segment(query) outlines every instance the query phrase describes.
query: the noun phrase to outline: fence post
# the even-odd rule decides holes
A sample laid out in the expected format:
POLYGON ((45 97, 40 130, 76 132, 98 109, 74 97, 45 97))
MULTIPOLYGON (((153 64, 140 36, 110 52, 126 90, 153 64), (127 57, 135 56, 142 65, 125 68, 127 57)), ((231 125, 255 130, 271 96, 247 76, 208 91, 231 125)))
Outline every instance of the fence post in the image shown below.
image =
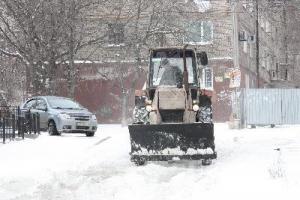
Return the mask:
POLYGON ((5 136, 6 138, 5 127, 5 118, 2 118, 2 125, 3 131, 2 129, 3 135, 3 144, 5 144, 5 138, 6 140, 5 136))
POLYGON ((20 107, 18 105, 17 112, 17 123, 18 137, 22 136, 21 135, 20 133, 21 129, 20 125, 21 113, 20 107))
POLYGON ((16 122, 15 118, 15 114, 12 114, 12 130, 13 134, 12 132, 13 136, 12 134, 13 139, 15 139, 15 122, 16 122))
POLYGON ((36 134, 37 133, 36 128, 36 113, 33 113, 32 116, 32 120, 33 118, 32 122, 32 126, 34 134, 36 134))
POLYGON ((21 131, 21 135, 23 140, 24 140, 24 124, 25 126, 24 122, 24 118, 20 117, 21 129, 20 127, 21 131))
MULTIPOLYGON (((28 121, 29 125, 28 123, 29 130, 29 134, 32 134, 32 117, 30 109, 28 112, 28 121)), ((26 120, 26 119, 25 118, 25 120, 26 120)))
POLYGON ((39 135, 40 133, 40 115, 41 114, 37 113, 37 131, 39 135))
MULTIPOLYGON (((1 120, 1 119, 0 117, 0 123, 2 127, 3 125, 3 124, 1 120)), ((4 138, 3 130, 2 132, 1 130, 2 138, 4 138)))

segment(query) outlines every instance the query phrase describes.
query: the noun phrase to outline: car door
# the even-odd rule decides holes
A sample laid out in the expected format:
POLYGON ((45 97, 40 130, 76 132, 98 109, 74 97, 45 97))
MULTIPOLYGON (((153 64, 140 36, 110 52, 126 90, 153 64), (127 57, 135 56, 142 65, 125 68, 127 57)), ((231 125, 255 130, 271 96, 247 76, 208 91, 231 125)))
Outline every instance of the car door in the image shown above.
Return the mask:
POLYGON ((22 115, 24 118, 26 124, 28 125, 30 125, 26 123, 29 123, 30 119, 30 113, 35 113, 36 111, 35 112, 36 102, 37 104, 36 98, 33 98, 29 100, 21 107, 22 115))
POLYGON ((48 127, 48 114, 47 110, 48 112, 47 104, 45 100, 41 98, 38 98, 36 102, 36 106, 34 110, 34 112, 39 113, 40 119, 40 128, 43 129, 47 129, 48 127))

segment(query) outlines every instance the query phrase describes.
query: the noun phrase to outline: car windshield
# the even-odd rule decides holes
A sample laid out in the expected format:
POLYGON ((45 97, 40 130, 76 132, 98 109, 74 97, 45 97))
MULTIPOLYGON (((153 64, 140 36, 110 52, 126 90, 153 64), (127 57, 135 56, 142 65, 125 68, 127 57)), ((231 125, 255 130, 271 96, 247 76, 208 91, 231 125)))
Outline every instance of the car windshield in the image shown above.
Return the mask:
POLYGON ((48 102, 52 108, 59 109, 74 109, 78 110, 79 109, 83 109, 81 105, 76 102, 72 101, 71 99, 63 98, 48 98, 48 102))

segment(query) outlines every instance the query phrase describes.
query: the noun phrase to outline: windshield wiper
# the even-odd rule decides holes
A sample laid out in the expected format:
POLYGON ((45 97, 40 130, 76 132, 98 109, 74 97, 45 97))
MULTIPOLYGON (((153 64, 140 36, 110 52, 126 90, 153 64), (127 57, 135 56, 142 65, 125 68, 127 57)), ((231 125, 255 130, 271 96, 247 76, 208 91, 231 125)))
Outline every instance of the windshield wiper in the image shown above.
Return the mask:
POLYGON ((52 107, 55 109, 63 109, 63 108, 58 106, 56 107, 52 107))
POLYGON ((70 108, 66 108, 64 109, 77 110, 81 110, 82 108, 68 107, 70 108))

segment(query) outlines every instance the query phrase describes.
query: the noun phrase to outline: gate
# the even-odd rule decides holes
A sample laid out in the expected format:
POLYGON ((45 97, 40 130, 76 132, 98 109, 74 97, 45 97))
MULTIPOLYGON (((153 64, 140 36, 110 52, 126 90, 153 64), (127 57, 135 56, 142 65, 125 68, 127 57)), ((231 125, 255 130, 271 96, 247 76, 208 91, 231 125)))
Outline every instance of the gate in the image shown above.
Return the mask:
POLYGON ((241 91, 239 100, 241 124, 245 126, 250 125, 271 125, 294 124, 300 124, 300 89, 242 89, 241 91))
POLYGON ((2 141, 2 143, 6 143, 6 140, 13 140, 17 137, 25 139, 24 138, 24 134, 32 134, 30 133, 39 134, 40 132, 40 119, 39 114, 35 113, 31 113, 30 111, 23 111, 18 107, 10 107, 4 106, 6 107, 0 107, 0 138, 2 141))

